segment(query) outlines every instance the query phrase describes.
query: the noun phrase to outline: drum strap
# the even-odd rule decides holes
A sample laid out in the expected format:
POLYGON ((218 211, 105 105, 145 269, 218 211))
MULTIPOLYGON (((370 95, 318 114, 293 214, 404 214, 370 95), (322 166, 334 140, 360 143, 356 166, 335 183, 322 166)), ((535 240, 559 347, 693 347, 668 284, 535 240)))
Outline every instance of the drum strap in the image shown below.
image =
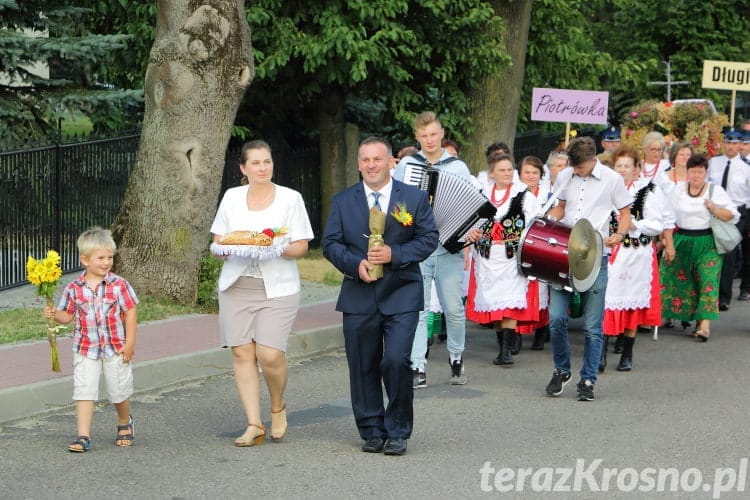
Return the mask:
MULTIPOLYGON (((643 208, 647 194, 654 191, 655 185, 651 181, 637 192, 631 211, 632 216, 636 220, 642 220, 643 216, 643 208)), ((651 237, 643 235, 637 238, 632 238, 628 235, 625 235, 621 244, 625 247, 633 246, 637 248, 641 245, 647 245, 652 241, 651 237)), ((618 212, 613 210, 610 217, 609 232, 610 235, 615 234, 619 228, 619 222, 617 218, 618 212)))
POLYGON ((649 192, 653 192, 655 185, 651 180, 649 183, 638 191, 635 197, 631 212, 635 220, 642 220, 643 216, 643 208, 645 201, 646 196, 649 192))

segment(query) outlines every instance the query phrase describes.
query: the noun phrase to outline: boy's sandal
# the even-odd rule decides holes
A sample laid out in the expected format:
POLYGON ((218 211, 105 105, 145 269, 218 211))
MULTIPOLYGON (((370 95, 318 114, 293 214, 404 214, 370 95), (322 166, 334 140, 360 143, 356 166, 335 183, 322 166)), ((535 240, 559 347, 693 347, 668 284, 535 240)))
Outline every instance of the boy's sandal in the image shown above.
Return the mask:
POLYGON ((91 439, 87 436, 80 436, 75 440, 69 444, 68 449, 71 452, 81 453, 89 450, 91 445, 91 439))
POLYGON ((115 440, 116 446, 125 447, 131 446, 133 442, 134 436, 134 419, 130 415, 128 424, 124 425, 117 425, 117 434, 115 440), (130 431, 124 434, 120 434, 121 431, 130 431))

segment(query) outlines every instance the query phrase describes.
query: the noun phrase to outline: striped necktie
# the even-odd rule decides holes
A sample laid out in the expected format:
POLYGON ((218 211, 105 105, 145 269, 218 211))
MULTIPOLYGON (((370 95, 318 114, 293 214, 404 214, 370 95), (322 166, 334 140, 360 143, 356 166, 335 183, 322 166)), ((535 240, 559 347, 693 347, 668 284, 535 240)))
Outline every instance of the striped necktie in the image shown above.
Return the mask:
POLYGON ((379 199, 382 194, 378 192, 373 192, 372 195, 374 198, 374 202, 373 206, 377 208, 378 210, 382 212, 382 209, 379 203, 379 199))

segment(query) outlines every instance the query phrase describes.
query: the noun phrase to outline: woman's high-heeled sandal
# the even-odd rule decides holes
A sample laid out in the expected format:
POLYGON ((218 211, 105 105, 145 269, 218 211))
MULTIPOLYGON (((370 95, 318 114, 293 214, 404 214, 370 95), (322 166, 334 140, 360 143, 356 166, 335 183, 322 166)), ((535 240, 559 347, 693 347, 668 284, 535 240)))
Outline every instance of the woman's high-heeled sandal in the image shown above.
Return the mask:
POLYGON ((280 442, 286 434, 288 425, 287 426, 286 413, 286 407, 285 402, 280 409, 276 411, 271 411, 272 424, 271 425, 271 439, 276 442, 280 442), (282 420, 284 422, 280 425, 276 425, 278 420, 282 420))
POLYGON ((266 429, 264 425, 249 424, 244 434, 236 439, 234 442, 235 446, 240 447, 247 447, 257 445, 261 445, 265 441, 266 433, 266 429), (253 429, 251 428, 256 428, 262 431, 260 434, 253 434, 253 429))
POLYGON ((696 339, 701 342, 707 342, 710 336, 710 332, 706 331, 698 330, 695 335, 696 339))

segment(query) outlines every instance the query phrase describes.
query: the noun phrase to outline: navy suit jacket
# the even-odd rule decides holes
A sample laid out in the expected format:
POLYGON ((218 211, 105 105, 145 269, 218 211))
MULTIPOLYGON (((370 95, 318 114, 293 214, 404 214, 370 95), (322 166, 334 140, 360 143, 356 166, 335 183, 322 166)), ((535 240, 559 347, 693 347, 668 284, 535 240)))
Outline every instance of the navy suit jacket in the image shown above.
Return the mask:
POLYGON ((438 246, 438 233, 431 208, 425 192, 393 179, 392 191, 386 216, 386 222, 383 238, 386 245, 390 246, 393 260, 384 266, 384 276, 372 283, 366 283, 360 280, 358 270, 360 262, 367 257, 368 240, 364 235, 369 235, 369 209, 362 181, 352 186, 334 196, 329 216, 322 239, 323 254, 344 276, 337 304, 336 310, 346 313, 363 314, 372 313, 377 310, 384 315, 389 315, 423 310, 424 304, 423 282, 419 263, 428 257, 438 246), (413 225, 403 226, 390 214, 397 203, 404 204, 413 217, 413 225))

